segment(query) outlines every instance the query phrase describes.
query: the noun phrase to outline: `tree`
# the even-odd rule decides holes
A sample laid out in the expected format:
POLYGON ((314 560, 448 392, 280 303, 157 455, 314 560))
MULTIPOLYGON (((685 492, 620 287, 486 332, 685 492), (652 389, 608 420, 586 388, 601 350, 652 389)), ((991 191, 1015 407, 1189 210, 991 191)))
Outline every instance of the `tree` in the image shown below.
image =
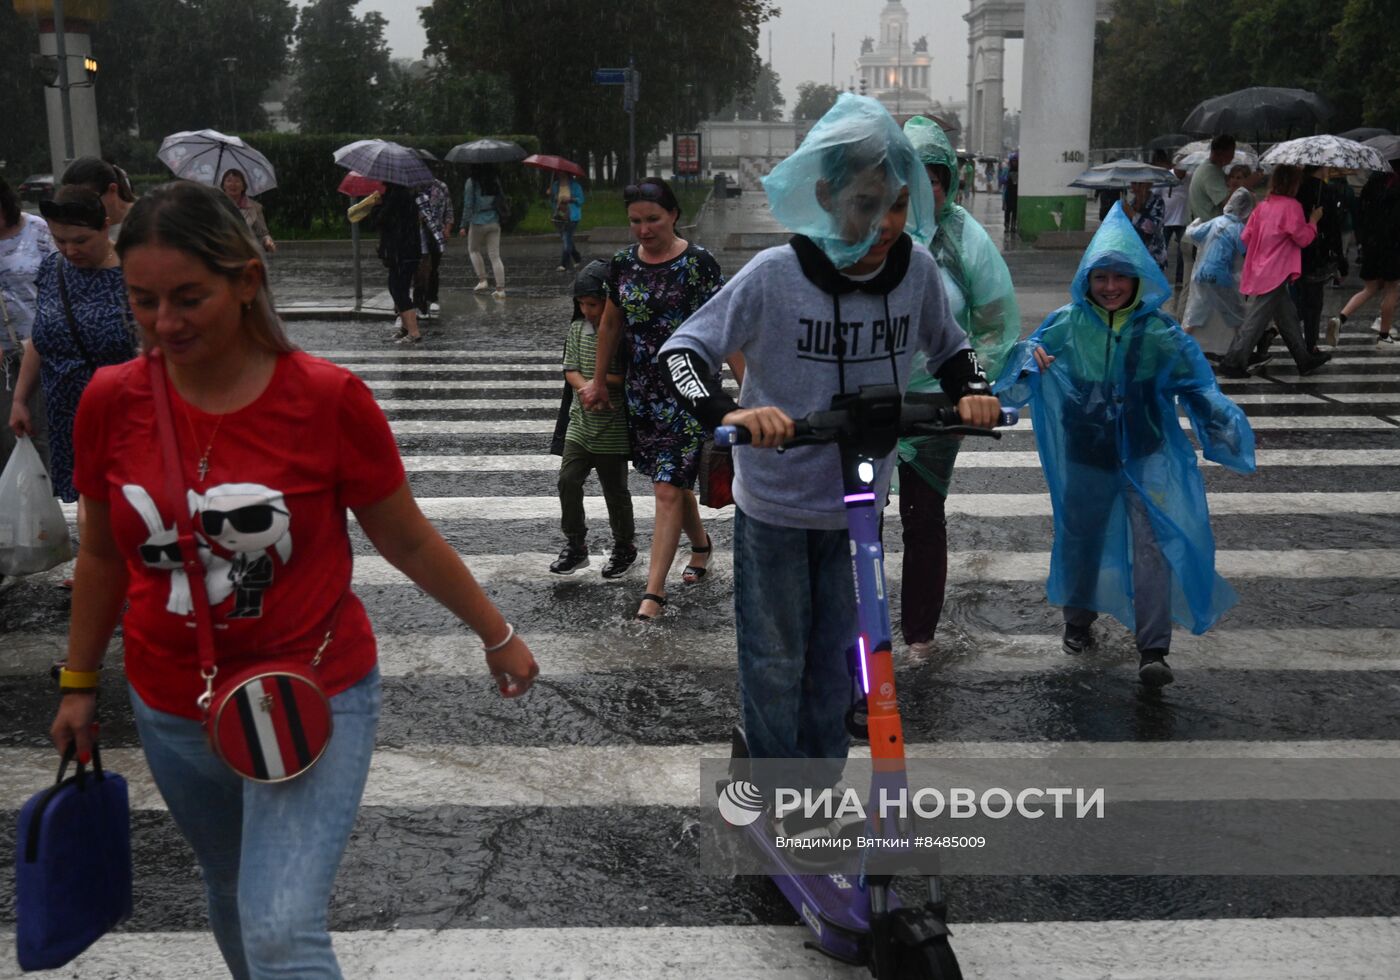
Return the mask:
POLYGON ((602 67, 624 67, 631 51, 642 80, 636 115, 637 147, 655 145, 666 133, 688 129, 756 81, 760 65, 756 52, 760 25, 775 12, 772 0, 637 0, 624 4, 599 5, 541 0, 435 0, 420 12, 428 37, 427 53, 455 72, 486 72, 501 79, 511 98, 514 132, 537 135, 545 149, 579 160, 626 159, 627 121, 618 87, 593 85, 592 71, 602 67))
POLYGON ((1400 132, 1400 37, 1394 29, 1395 8, 1393 0, 1347 0, 1331 35, 1337 46, 1332 66, 1329 94, 1335 106, 1361 110, 1360 117, 1347 118, 1343 124, 1350 123, 1387 127, 1400 132))
POLYGON ((386 115, 382 129, 387 132, 426 133, 508 133, 512 124, 513 100, 501 77, 479 72, 453 72, 440 63, 399 59, 392 63, 383 98, 386 115))
POLYGON ((797 89, 797 102, 793 110, 793 119, 798 120, 815 120, 824 115, 835 103, 841 92, 834 86, 812 82, 802 82, 797 89))
POLYGON ((350 133, 375 131, 381 121, 397 130, 397 124, 384 118, 383 98, 394 79, 384 32, 387 22, 381 14, 372 11, 358 17, 353 12, 360 0, 313 0, 302 9, 296 25, 295 87, 287 106, 289 116, 299 122, 305 132, 350 133))
POLYGON ((780 78, 770 65, 763 64, 752 85, 739 93, 737 98, 718 112, 714 117, 721 120, 772 121, 781 121, 786 101, 780 90, 780 78))
POLYGON ((10 3, 0 3, 0 92, 4 92, 4 125, 0 125, 0 167, 17 182, 34 172, 48 172, 50 163, 42 82, 30 65, 30 56, 39 52, 37 32, 32 22, 18 15, 10 3))
POLYGON ((217 128, 235 132, 262 129, 268 124, 261 99, 269 81, 286 69, 290 37, 296 16, 290 0, 240 0, 239 4, 216 0, 112 0, 110 18, 93 26, 93 54, 100 64, 96 93, 104 146, 135 128, 143 138, 155 139, 183 129, 217 128))

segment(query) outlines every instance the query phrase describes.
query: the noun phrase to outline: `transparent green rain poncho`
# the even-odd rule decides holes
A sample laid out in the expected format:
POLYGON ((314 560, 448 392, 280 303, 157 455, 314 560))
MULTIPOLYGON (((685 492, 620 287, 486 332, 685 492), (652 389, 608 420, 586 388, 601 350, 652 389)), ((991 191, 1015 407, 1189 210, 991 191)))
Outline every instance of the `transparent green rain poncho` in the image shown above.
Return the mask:
POLYGON ((774 216, 786 229, 811 239, 840 270, 859 261, 877 240, 880 223, 906 185, 911 193, 906 229, 917 242, 921 235, 932 235, 935 227, 933 192, 918 157, 893 118, 876 99, 845 93, 808 133, 797 150, 762 180, 774 216))
POLYGON ((1172 619, 1196 633, 1206 632, 1237 599, 1235 592, 1214 570, 1215 547, 1196 453, 1178 421, 1178 404, 1185 411, 1206 458, 1245 473, 1255 470, 1254 435, 1243 412, 1220 391, 1210 367, 1196 343, 1159 309, 1171 289, 1119 205, 1115 205, 1086 250, 1071 287, 1072 302, 1051 314, 1030 337, 1013 350, 994 388, 1006 405, 1031 405, 1037 446, 1053 506, 1055 535, 1046 595, 1052 604, 1098 610, 1134 629, 1131 532, 1125 495, 1136 492, 1145 504, 1158 546, 1170 567, 1172 619), (1107 268, 1138 279, 1137 297, 1127 308, 1108 315, 1089 296, 1090 271, 1107 268), (1056 360, 1042 373, 1032 355, 1040 345, 1056 360))
MULTIPOLYGON (((995 378, 1012 346, 1020 338, 1020 315, 1009 270, 986 230, 964 208, 954 203, 959 187, 959 170, 956 152, 941 127, 932 120, 918 115, 905 124, 904 131, 925 166, 936 165, 947 167, 952 179, 943 207, 937 212, 935 229, 910 229, 915 240, 930 249, 945 277, 951 312, 968 337, 988 377, 995 378)), ((946 497, 960 441, 950 438, 924 437, 899 440, 899 460, 909 465, 940 494, 946 497)), ((940 383, 928 372, 925 356, 916 355, 909 391, 941 392, 940 383)))

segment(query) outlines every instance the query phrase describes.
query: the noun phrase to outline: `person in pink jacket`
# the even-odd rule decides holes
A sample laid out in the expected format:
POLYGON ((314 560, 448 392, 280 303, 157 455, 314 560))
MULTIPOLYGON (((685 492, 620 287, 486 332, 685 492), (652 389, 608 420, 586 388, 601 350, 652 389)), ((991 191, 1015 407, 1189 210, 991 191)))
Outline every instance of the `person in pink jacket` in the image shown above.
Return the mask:
POLYGON ((1239 291, 1248 298, 1245 318, 1217 371, 1222 377, 1239 378, 1248 376, 1248 357, 1270 324, 1275 324, 1302 376, 1309 374, 1331 359, 1328 353, 1311 354, 1305 345, 1296 309, 1288 291, 1289 283, 1301 276, 1301 251, 1314 240, 1323 210, 1317 207, 1306 220, 1296 194, 1303 176, 1299 167, 1277 166, 1270 178, 1269 195, 1250 216, 1242 237, 1247 250, 1239 291))

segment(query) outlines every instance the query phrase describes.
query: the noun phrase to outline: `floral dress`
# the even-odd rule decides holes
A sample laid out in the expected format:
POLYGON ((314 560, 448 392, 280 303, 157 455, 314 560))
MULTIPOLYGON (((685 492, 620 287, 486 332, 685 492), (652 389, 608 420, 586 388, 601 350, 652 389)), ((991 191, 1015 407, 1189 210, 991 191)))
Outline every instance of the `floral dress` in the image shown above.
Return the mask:
POLYGON ((637 244, 618 252, 612 259, 608 279, 609 298, 623 314, 627 344, 625 388, 632 456, 635 468, 655 481, 692 489, 698 474, 700 451, 706 433, 700 423, 680 406, 668 386, 656 356, 662 344, 724 284, 719 264, 708 250, 691 243, 681 255, 665 263, 647 263, 640 258, 637 244))
POLYGON ((65 501, 74 502, 78 496, 73 484, 73 427, 79 401, 96 368, 128 361, 136 354, 136 336, 121 268, 81 269, 70 264, 55 252, 46 258, 38 273, 36 313, 32 333, 33 344, 41 357, 40 379, 48 413, 52 484, 55 494, 65 501), (76 324, 70 327, 58 283, 60 265, 76 324), (75 341, 75 330, 82 342, 75 341))

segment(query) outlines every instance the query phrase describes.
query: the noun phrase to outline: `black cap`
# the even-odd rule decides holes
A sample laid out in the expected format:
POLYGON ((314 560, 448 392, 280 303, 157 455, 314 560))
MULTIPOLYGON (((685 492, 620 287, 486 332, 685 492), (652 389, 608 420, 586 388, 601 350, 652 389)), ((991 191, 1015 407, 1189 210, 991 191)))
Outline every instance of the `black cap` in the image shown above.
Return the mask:
POLYGON ((575 281, 572 295, 576 299, 583 296, 607 296, 607 279, 609 264, 601 260, 594 260, 584 266, 578 274, 575 281))

